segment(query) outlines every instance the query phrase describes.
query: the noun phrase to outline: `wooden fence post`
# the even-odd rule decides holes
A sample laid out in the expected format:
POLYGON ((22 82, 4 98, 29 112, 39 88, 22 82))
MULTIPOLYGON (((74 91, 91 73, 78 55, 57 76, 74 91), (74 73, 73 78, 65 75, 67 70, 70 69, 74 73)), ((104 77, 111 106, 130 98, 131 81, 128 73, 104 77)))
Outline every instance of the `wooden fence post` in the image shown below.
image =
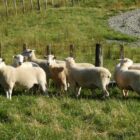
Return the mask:
POLYGON ((51 53, 51 45, 49 45, 51 44, 47 45, 46 50, 46 55, 50 55, 51 53))
POLYGON ((40 11, 41 10, 40 1, 41 0, 37 0, 37 10, 40 11))
POLYGON ((32 11, 33 9, 33 0, 30 0, 31 8, 32 11))
POLYGON ((53 0, 51 1, 52 5, 53 7, 54 5, 54 1, 53 0))
POLYGON ((74 0, 71 0, 72 6, 74 6, 74 0))
POLYGON ((0 56, 2 59, 2 45, 0 41, 0 56))
POLYGON ((25 12, 25 1, 23 0, 21 2, 22 6, 22 10, 24 14, 25 12))
POLYGON ((102 48, 101 44, 97 43, 96 45, 95 56, 95 66, 103 66, 103 55, 102 48))
POLYGON ((8 10, 8 5, 7 0, 4 0, 5 7, 6 11, 6 16, 8 16, 9 15, 8 10))
POLYGON ((17 16, 17 7, 16 0, 13 0, 14 4, 15 13, 17 16))
POLYGON ((120 59, 124 59, 124 45, 121 44, 120 47, 120 59))
POLYGON ((44 0, 45 10, 47 9, 47 0, 44 0))
POLYGON ((70 57, 75 57, 74 52, 75 47, 72 43, 70 46, 70 57))
POLYGON ((24 52, 27 48, 27 44, 25 42, 23 45, 23 50, 24 52))

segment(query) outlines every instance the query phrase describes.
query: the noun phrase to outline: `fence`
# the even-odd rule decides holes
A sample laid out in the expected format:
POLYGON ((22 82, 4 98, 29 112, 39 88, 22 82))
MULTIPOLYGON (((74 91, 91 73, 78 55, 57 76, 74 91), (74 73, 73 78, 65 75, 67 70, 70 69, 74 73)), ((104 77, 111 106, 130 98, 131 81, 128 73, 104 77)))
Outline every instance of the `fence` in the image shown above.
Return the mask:
POLYGON ((79 0, 60 0, 56 2, 57 1, 51 0, 27 0, 29 1, 23 0, 19 0, 21 1, 15 0, 10 1, 6 0, 3 0, 3 5, 5 8, 5 12, 6 16, 9 16, 11 14, 11 10, 13 14, 14 12, 16 16, 17 15, 20 8, 20 12, 21 10, 23 14, 24 13, 27 11, 32 10, 36 10, 40 12, 42 9, 46 10, 49 5, 53 7, 59 7, 62 6, 60 5, 65 6, 69 5, 74 6, 75 4, 79 4, 80 3, 79 0))
MULTIPOLYGON (((97 43, 95 49, 95 66, 103 66, 103 48, 101 44, 99 43, 97 43)), ((70 44, 69 47, 69 56, 71 57, 75 57, 76 55, 75 50, 75 46, 72 44, 70 44)), ((52 53, 52 47, 49 43, 49 45, 47 45, 45 51, 47 56, 48 55, 52 53)), ((124 58, 124 46, 122 45, 120 45, 120 58, 124 59, 122 58, 124 58)), ((0 41, 0 57, 2 57, 3 51, 2 43, 0 41)), ((25 42, 23 45, 23 49, 24 51, 27 47, 27 45, 25 42)))

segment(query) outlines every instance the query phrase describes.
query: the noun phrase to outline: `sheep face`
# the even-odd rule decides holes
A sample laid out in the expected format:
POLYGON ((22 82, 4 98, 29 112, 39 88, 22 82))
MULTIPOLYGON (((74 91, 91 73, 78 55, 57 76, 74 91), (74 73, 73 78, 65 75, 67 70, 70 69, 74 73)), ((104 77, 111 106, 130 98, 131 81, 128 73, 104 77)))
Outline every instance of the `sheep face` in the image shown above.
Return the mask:
POLYGON ((132 60, 128 58, 123 58, 125 59, 119 59, 120 63, 120 66, 124 66, 129 67, 133 64, 133 61, 132 60))
POLYGON ((53 55, 48 55, 47 58, 47 65, 51 65, 55 63, 56 63, 56 57, 53 55))
POLYGON ((14 61, 17 66, 22 64, 24 61, 24 56, 19 54, 20 55, 13 56, 14 60, 14 61))
POLYGON ((67 65, 70 65, 75 63, 75 61, 73 57, 67 57, 65 60, 67 65))
POLYGON ((5 64, 4 59, 2 58, 0 58, 0 68, 2 68, 5 64))
POLYGON ((29 58, 31 58, 33 54, 35 51, 36 50, 25 49, 22 53, 23 56, 29 58))

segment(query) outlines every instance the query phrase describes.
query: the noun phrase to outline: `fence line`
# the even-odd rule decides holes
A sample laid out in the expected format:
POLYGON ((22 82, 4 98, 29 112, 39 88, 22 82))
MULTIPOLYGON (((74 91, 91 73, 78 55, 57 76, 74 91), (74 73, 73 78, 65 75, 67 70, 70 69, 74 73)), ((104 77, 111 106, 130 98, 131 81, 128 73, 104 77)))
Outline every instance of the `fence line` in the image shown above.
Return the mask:
MULTIPOLYGON (((103 47, 100 43, 96 43, 95 50, 94 49, 95 53, 95 66, 103 66, 103 47)), ((69 55, 70 57, 74 57, 75 58, 76 56, 76 52, 75 54, 76 50, 76 46, 74 44, 70 44, 69 47, 69 55)), ((47 45, 45 49, 46 55, 48 55, 54 53, 53 51, 52 53, 52 45, 50 44, 48 45, 47 45)), ((119 52, 120 54, 120 58, 123 59, 124 57, 124 45, 122 44, 121 43, 119 52)), ((0 57, 2 57, 3 47, 2 42, 0 42, 0 57)), ((22 50, 23 48, 23 51, 27 49, 28 49, 28 47, 27 43, 23 43, 22 50)), ((94 55, 94 52, 93 53, 94 55)))
POLYGON ((14 5, 15 13, 17 16, 17 5, 16 0, 14 0, 14 5))
POLYGON ((33 10, 33 0, 30 0, 31 10, 33 10))
POLYGON ((23 0, 21 2, 22 6, 22 10, 24 14, 25 12, 25 1, 23 0))
POLYGON ((7 0, 3 0, 4 2, 5 7, 6 11, 6 16, 10 15, 9 14, 8 11, 8 5, 7 0))
POLYGON ((47 0, 44 0, 44 5, 46 11, 47 8, 47 0))
POLYGON ((120 47, 120 59, 124 59, 124 45, 121 44, 120 47))
MULTIPOLYGON (((36 0, 36 2, 32 0, 29 0, 28 3, 30 4, 28 4, 30 8, 30 10, 36 9, 33 7, 37 7, 37 10, 40 11, 41 11, 41 8, 45 10, 47 9, 48 4, 50 4, 50 1, 46 0, 36 0)), ((21 10, 24 14, 27 10, 25 3, 25 0, 20 0, 20 5, 16 3, 18 2, 17 0, 13 0, 13 7, 15 15, 19 14, 18 13, 18 11, 17 13, 18 9, 22 9, 21 10)), ((6 16, 8 17, 10 15, 9 10, 11 7, 11 5, 9 6, 8 0, 3 0, 4 5, 5 9, 6 16)), ((69 4, 70 1, 71 4, 69 5, 74 6, 76 4, 78 4, 79 6, 80 2, 79 0, 69 0, 71 1, 64 0, 63 6, 65 6, 69 4)), ((60 6, 58 2, 56 4, 54 0, 51 0, 51 4, 53 7, 57 7, 60 6)))
POLYGON ((2 57, 2 43, 0 41, 0 57, 2 57))

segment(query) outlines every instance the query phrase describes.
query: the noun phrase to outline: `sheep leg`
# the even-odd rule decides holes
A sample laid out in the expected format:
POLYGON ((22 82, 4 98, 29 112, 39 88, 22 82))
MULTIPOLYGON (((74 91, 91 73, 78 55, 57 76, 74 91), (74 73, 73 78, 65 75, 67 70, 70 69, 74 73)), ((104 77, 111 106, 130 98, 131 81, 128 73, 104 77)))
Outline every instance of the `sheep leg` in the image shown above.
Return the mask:
POLYGON ((108 97, 109 97, 109 93, 106 88, 103 88, 103 98, 108 97))
POLYGON ((68 89, 70 86, 70 84, 68 82, 67 85, 68 89))
POLYGON ((128 96, 128 90, 123 90, 123 96, 126 97, 128 96))
POLYGON ((80 95, 82 87, 79 87, 78 90, 77 95, 77 99, 80 95))
POLYGON ((65 80, 63 84, 64 87, 64 91, 67 91, 67 82, 65 80))
POLYGON ((12 89, 9 89, 5 91, 6 93, 7 99, 10 99, 11 100, 12 93, 12 89))
POLYGON ((43 92, 45 93, 45 95, 49 97, 47 89, 45 85, 46 84, 40 84, 41 87, 43 92))
POLYGON ((6 91, 6 96, 8 100, 9 98, 9 93, 6 89, 5 93, 6 91))
POLYGON ((9 89, 9 97, 10 101, 12 99, 11 95, 12 97, 12 89, 9 89))
POLYGON ((96 93, 95 89, 92 89, 92 98, 94 98, 96 94, 96 93))

